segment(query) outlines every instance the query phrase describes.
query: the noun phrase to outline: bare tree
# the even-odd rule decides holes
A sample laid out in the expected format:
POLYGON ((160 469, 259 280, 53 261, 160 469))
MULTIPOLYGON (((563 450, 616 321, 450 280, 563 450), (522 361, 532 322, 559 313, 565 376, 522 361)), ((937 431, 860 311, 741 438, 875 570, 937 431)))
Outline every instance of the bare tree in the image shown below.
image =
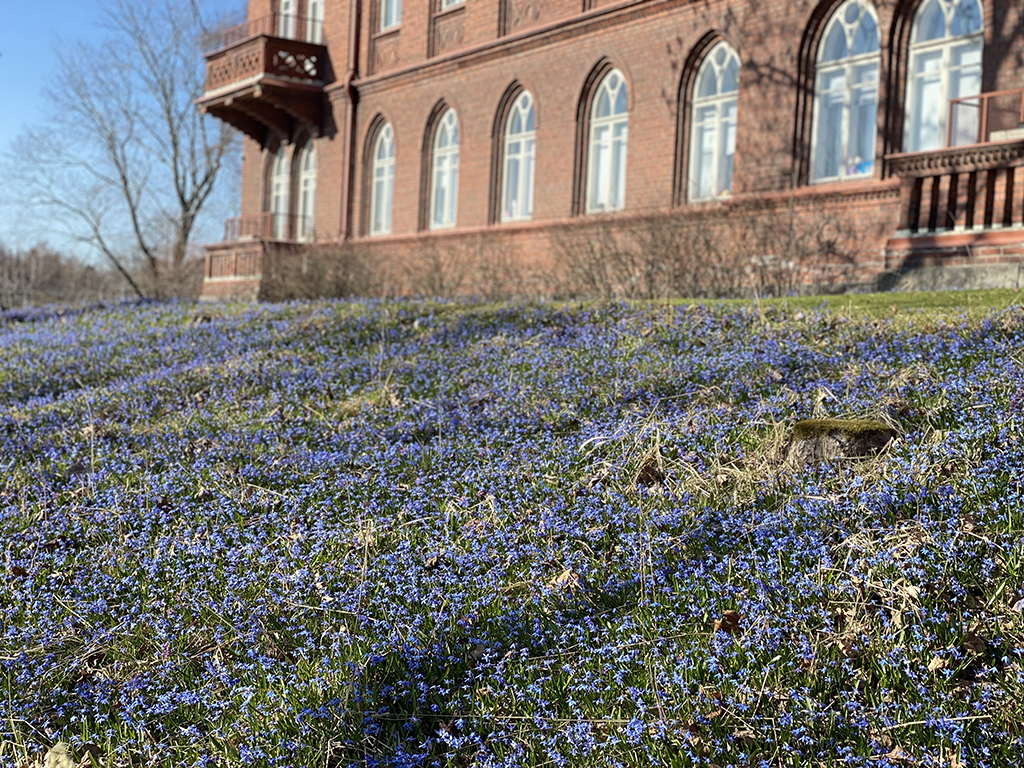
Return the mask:
POLYGON ((60 253, 45 243, 40 243, 26 250, 12 251, 0 243, 0 311, 26 306, 53 303, 65 305, 80 305, 123 298, 125 290, 124 283, 112 271, 83 262, 75 257, 60 253))
POLYGON ((7 162, 9 187, 20 201, 58 213, 68 235, 100 252, 139 295, 175 295, 175 285, 188 270, 193 237, 198 220, 237 141, 233 131, 218 121, 200 115, 192 103, 203 93, 202 51, 212 37, 191 0, 115 1, 105 17, 111 36, 100 46, 79 43, 60 52, 58 77, 47 93, 52 115, 46 126, 27 131, 17 139, 7 162), (133 268, 140 261, 144 268, 141 275, 133 268))

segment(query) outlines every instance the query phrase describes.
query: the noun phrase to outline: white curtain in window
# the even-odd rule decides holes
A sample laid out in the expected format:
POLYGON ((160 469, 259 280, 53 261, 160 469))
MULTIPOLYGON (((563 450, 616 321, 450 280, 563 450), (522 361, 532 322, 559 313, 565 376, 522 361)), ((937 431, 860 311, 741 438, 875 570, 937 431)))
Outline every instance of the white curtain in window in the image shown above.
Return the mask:
POLYGON ((392 225, 392 215, 394 188, 395 162, 393 130, 391 124, 386 124, 380 131, 375 143, 372 167, 370 229, 370 235, 381 235, 390 234, 392 225))
POLYGON ((730 195, 732 190, 737 121, 737 97, 739 86, 740 63, 737 53, 727 44, 721 41, 711 50, 700 67, 694 86, 690 162, 689 197, 691 201, 707 200, 730 195))
POLYGON ((818 53, 812 148, 812 180, 820 181, 872 176, 874 166, 880 57, 878 25, 873 9, 867 0, 849 0, 838 8, 827 26, 818 53))
POLYGON ((522 92, 514 102, 506 122, 504 142, 502 221, 526 220, 532 218, 535 156, 535 111, 532 97, 529 92, 522 92))
POLYGON ((978 95, 981 91, 983 36, 983 17, 978 0, 926 0, 916 14, 912 32, 909 66, 904 144, 906 151, 925 151, 946 146, 949 100, 978 95))
POLYGON ((435 133, 433 159, 430 227, 436 229, 454 227, 456 223, 458 188, 459 150, 458 122, 454 110, 449 109, 440 120, 435 133))
POLYGON ((381 0, 380 13, 380 29, 384 30, 401 24, 401 0, 381 0))
POLYGON ((316 179, 316 150, 311 140, 305 146, 300 154, 299 173, 299 201, 296 238, 302 242, 312 242, 314 238, 314 226, 316 179))
POLYGON ((284 146, 282 145, 277 152, 272 164, 270 204, 272 237, 276 240, 283 240, 288 238, 288 222, 290 173, 288 157, 284 146))
POLYGON ((624 207, 628 134, 628 94, 624 77, 620 70, 614 69, 606 75, 596 92, 591 111, 589 146, 588 188, 586 211, 592 213, 620 210, 624 207))

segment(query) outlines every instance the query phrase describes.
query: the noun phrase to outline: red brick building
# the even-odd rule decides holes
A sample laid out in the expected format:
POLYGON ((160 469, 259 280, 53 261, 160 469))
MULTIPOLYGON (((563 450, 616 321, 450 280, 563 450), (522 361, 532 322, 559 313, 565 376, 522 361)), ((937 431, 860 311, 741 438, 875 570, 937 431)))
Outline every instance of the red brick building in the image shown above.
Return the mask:
POLYGON ((828 213, 855 233, 858 282, 924 265, 990 266, 988 275, 1012 273, 1024 252, 1024 96, 1024 5, 1001 0, 250 0, 248 23, 227 33, 223 46, 207 55, 207 85, 199 107, 245 132, 241 217, 229 222, 224 243, 208 246, 205 297, 256 295, 270 244, 356 244, 381 263, 414 260, 425 246, 444 252, 492 241, 508 244, 537 288, 557 278, 557 234, 665 216, 741 224, 753 206, 781 205, 828 213))

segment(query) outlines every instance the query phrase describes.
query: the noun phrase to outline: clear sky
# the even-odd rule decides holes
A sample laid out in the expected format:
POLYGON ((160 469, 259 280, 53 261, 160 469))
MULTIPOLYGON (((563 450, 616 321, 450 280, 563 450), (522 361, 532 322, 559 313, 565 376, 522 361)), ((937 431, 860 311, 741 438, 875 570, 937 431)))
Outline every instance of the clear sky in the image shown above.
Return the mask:
MULTIPOLYGON (((9 150, 11 142, 25 126, 42 124, 45 117, 45 105, 42 90, 55 75, 58 66, 56 51, 61 42, 76 41, 99 42, 108 34, 101 24, 105 8, 111 4, 100 0, 0 0, 0 128, 0 156, 9 150)), ((11 218, 17 214, 0 206, 0 242, 16 245, 15 240, 24 241, 25 235, 11 218)), ((201 0, 198 5, 211 17, 246 7, 246 0, 201 0)))

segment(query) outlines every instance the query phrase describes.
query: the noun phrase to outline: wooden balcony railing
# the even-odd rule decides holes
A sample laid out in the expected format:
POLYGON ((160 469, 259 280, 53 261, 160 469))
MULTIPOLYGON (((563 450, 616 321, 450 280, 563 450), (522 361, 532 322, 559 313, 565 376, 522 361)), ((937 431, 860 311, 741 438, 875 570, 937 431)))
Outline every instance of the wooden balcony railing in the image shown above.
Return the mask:
POLYGON ((232 242, 255 239, 288 242, 310 243, 315 241, 315 234, 312 217, 288 214, 264 212, 228 219, 225 225, 224 242, 232 242))
POLYGON ((939 234, 947 232, 985 230, 1024 225, 1024 140, 1014 143, 995 143, 946 148, 929 152, 908 153, 887 156, 886 161, 891 172, 903 179, 901 230, 912 235, 928 233, 939 234))
POLYGON ((318 45, 323 44, 323 23, 321 19, 276 12, 229 28, 224 32, 219 50, 253 37, 263 36, 302 41, 318 45))
POLYGON ((1024 88, 981 94, 977 96, 955 99, 950 102, 947 141, 949 147, 1010 141, 1024 139, 1024 88))
POLYGON ((261 242, 217 252, 207 252, 205 278, 209 280, 218 279, 255 277, 261 275, 262 271, 263 250, 261 242))
POLYGON ((233 85, 244 83, 254 78, 265 75, 276 76, 313 85, 323 84, 323 50, 321 46, 297 41, 285 42, 267 37, 256 37, 228 51, 208 56, 204 98, 200 102, 208 99, 220 89, 233 85))

